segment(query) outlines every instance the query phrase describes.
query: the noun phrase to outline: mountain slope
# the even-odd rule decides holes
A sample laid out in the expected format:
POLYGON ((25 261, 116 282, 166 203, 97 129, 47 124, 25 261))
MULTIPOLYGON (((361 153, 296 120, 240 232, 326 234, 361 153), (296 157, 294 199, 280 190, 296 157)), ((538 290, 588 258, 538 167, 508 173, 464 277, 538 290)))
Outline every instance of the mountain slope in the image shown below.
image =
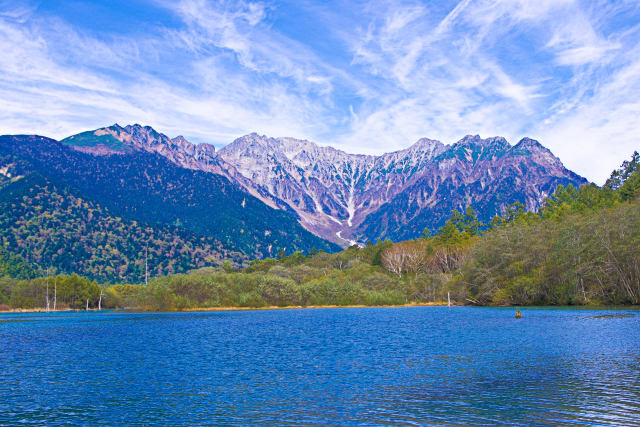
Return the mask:
POLYGON ((204 171, 180 167, 162 155, 134 149, 123 154, 96 155, 82 152, 50 139, 32 136, 0 136, 0 155, 5 157, 4 163, 17 160, 24 161, 35 171, 47 177, 54 183, 68 186, 107 209, 115 215, 152 224, 167 224, 177 226, 203 236, 211 237, 221 242, 225 250, 240 252, 251 258, 273 255, 282 249, 287 251, 317 249, 333 250, 337 248, 310 233, 299 225, 295 216, 288 212, 270 208, 222 176, 204 171))
POLYGON ((206 143, 195 145, 180 136, 172 139, 148 126, 132 125, 122 126, 115 124, 111 126, 71 136, 60 141, 78 151, 94 155, 107 156, 118 154, 130 154, 136 152, 143 152, 156 153, 164 157, 173 163, 184 168, 209 172, 222 176, 241 187, 250 194, 258 198, 271 207, 286 210, 290 210, 287 204, 278 199, 271 196, 271 194, 244 177, 231 165, 223 161, 217 154, 214 146, 206 143))
POLYGON ((416 238, 426 228, 434 230, 443 225, 453 209, 463 210, 467 206, 474 206, 480 220, 487 221, 504 210, 506 206, 514 202, 520 202, 530 210, 536 210, 547 196, 552 193, 558 185, 566 186, 570 184, 578 186, 587 181, 563 167, 561 162, 537 142, 530 139, 524 139, 511 148, 504 140, 482 140, 470 138, 453 146, 434 160, 434 164, 424 171, 418 179, 360 224, 355 232, 362 240, 371 240, 381 235, 387 236, 395 241, 416 238))
POLYGON ((0 185, 0 240, 2 247, 43 271, 51 265, 55 271, 65 273, 77 273, 102 282, 143 282, 145 272, 145 256, 148 260, 150 276, 178 273, 205 266, 217 265, 227 258, 239 264, 247 262, 247 256, 237 252, 225 251, 220 242, 210 237, 203 237, 184 229, 168 225, 151 225, 110 215, 108 211, 92 201, 85 200, 68 187, 60 187, 38 173, 28 173, 0 185))
POLYGON ((377 156, 349 154, 331 147, 321 147, 309 141, 290 138, 273 138, 252 134, 237 139, 219 151, 207 144, 193 145, 180 136, 172 139, 148 127, 116 125, 66 138, 63 142, 77 150, 98 155, 139 152, 158 153, 174 164, 223 176, 270 206, 296 213, 304 227, 317 235, 343 246, 383 238, 415 238, 426 228, 434 229, 442 225, 453 208, 462 209, 472 205, 485 221, 515 201, 523 202, 530 211, 539 208, 541 201, 559 184, 581 185, 585 180, 564 168, 559 160, 537 142, 526 138, 513 147, 502 137, 485 138, 469 135, 451 146, 429 139, 422 139, 406 149, 377 156))
POLYGON ((274 196, 288 203, 301 217, 303 225, 315 233, 344 245, 345 240, 336 235, 343 227, 343 223, 352 221, 356 211, 355 189, 374 158, 372 156, 350 155, 330 147, 320 147, 313 143, 289 138, 274 139, 252 134, 238 139, 221 150, 218 154, 247 178, 268 191, 274 196))
POLYGON ((299 214, 305 227, 323 237, 343 245, 383 238, 406 239, 419 236, 424 228, 434 229, 441 226, 454 208, 462 209, 472 205, 480 214, 481 219, 488 219, 515 201, 523 202, 529 210, 537 209, 544 198, 560 184, 582 185, 586 180, 570 171, 548 150, 535 141, 525 138, 513 147, 502 137, 482 139, 478 136, 467 136, 455 144, 447 145, 435 140, 422 139, 407 149, 378 156, 353 155, 328 147, 320 147, 311 142, 285 138, 272 138, 251 134, 236 140, 219 151, 218 155, 247 178, 285 202, 299 214))

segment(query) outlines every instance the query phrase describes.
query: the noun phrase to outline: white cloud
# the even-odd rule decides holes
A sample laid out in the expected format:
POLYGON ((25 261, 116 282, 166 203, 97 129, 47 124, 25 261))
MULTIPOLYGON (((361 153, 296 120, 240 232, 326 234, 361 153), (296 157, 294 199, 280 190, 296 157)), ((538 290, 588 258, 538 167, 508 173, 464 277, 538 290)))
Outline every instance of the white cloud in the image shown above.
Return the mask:
POLYGON ((593 95, 567 111, 555 117, 544 126, 540 126, 538 131, 542 140, 560 157, 569 168, 588 177, 599 184, 603 184, 613 169, 619 166, 623 159, 627 159, 633 151, 640 149, 640 96, 640 59, 640 44, 629 55, 633 60, 603 81, 601 85, 597 86, 593 95))
MULTIPOLYGON (((351 130, 341 141, 343 146, 358 146, 370 151, 378 147, 399 147, 424 135, 450 142, 467 133, 505 136, 513 142, 523 136, 536 137, 549 146, 573 169, 601 183, 609 172, 639 144, 634 139, 640 132, 635 99, 640 95, 637 76, 620 69, 613 78, 611 71, 620 68, 637 42, 637 33, 631 29, 605 34, 603 22, 620 13, 628 5, 590 9, 578 1, 536 0, 515 1, 462 1, 438 22, 427 9, 417 9, 411 3, 393 2, 394 17, 406 17, 399 26, 396 19, 379 20, 375 14, 366 28, 366 36, 355 40, 352 46, 356 63, 366 65, 370 72, 383 77, 393 90, 386 89, 382 97, 374 89, 366 94, 379 103, 356 112, 351 130)), ((378 7, 381 16, 389 15, 389 10, 378 7)))
MULTIPOLYGON (((23 16, 19 22, 5 17, 13 14, 0 15, 0 51, 7 52, 0 64, 0 91, 4 106, 0 113, 0 133, 20 133, 31 132, 61 138, 72 133, 117 122, 149 124, 164 132, 185 134, 201 141, 228 142, 251 129, 272 134, 306 136, 322 125, 312 124, 311 116, 323 115, 321 102, 316 104, 309 97, 307 87, 301 89, 281 79, 264 77, 257 79, 252 75, 252 65, 243 71, 234 70, 224 59, 224 53, 212 56, 200 54, 188 58, 180 75, 174 75, 169 79, 157 73, 163 66, 158 59, 170 49, 184 49, 186 42, 176 47, 176 33, 163 33, 154 38, 133 40, 121 39, 99 40, 79 32, 55 19, 44 20, 35 15, 23 16)), ((259 63, 264 52, 255 53, 249 48, 253 43, 236 37, 235 21, 240 20, 249 25, 256 25, 264 11, 249 4, 243 11, 227 14, 227 21, 218 23, 222 31, 221 46, 245 57, 246 64, 259 63)), ((293 63, 286 60, 278 71, 306 81, 309 86, 326 95, 331 77, 320 72, 309 75, 296 71, 293 63)), ((185 33, 179 40, 188 40, 200 49, 207 49, 208 36, 185 33)), ((201 18, 215 21, 215 17, 204 14, 201 18)))
POLYGON ((592 24, 582 11, 572 11, 571 17, 562 25, 555 27, 553 35, 546 46, 555 52, 556 56, 556 61, 559 65, 578 66, 598 61, 602 61, 606 53, 621 48, 620 44, 613 42, 607 40, 597 34, 592 24))
POLYGON ((575 170, 598 182, 637 146, 640 79, 635 58, 640 56, 640 7, 638 2, 569 0, 464 0, 454 3, 395 0, 354 3, 296 3, 299 26, 315 20, 297 36, 275 18, 291 7, 277 2, 181 0, 154 0, 180 22, 131 35, 81 30, 58 16, 44 15, 28 4, 18 7, 0 0, 0 100, 0 133, 34 132, 60 138, 72 133, 117 122, 149 124, 170 135, 182 134, 200 141, 224 143, 252 130, 275 136, 293 136, 336 145, 348 151, 377 153, 405 147, 424 136, 452 143, 466 134, 501 135, 514 142, 524 135, 538 138, 575 170))

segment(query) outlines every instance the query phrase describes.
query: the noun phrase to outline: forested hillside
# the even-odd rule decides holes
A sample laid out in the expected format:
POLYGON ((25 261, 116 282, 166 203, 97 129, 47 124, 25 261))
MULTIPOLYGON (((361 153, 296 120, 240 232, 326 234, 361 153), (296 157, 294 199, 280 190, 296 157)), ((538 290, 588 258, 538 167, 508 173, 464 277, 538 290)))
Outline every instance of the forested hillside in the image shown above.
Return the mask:
MULTIPOLYGON (((252 261, 247 268, 235 269, 230 265, 215 269, 207 268, 185 274, 157 277, 147 286, 114 285, 104 290, 106 306, 133 307, 150 310, 176 310, 201 307, 232 306, 255 307, 274 305, 373 305, 442 302, 450 295, 454 304, 497 305, 571 305, 640 304, 640 155, 636 153, 615 172, 601 189, 593 185, 558 187, 539 212, 527 212, 521 204, 513 204, 489 223, 481 223, 472 208, 462 212, 454 211, 444 226, 432 235, 427 230, 422 238, 398 243, 383 241, 361 248, 354 246, 333 255, 325 252, 288 254, 281 252, 278 257, 252 261)), ((27 295, 38 294, 41 308, 45 300, 44 282, 40 279, 19 281, 5 278, 0 283, 4 298, 11 306, 18 307, 27 295)), ((97 304, 98 294, 94 292, 90 303, 90 307, 97 304)))
POLYGON ((153 225, 112 216, 100 206, 80 197, 68 188, 61 189, 39 174, 33 173, 0 187, 0 240, 6 250, 10 249, 29 264, 38 265, 41 271, 50 266, 56 271, 67 273, 80 273, 90 278, 112 283, 123 281, 138 283, 144 281, 146 257, 151 276, 179 273, 207 265, 221 264, 226 258, 240 264, 247 261, 246 256, 240 253, 223 252, 219 241, 173 226, 157 224, 153 225))
POLYGON ((458 300, 484 305, 609 304, 640 304, 640 200, 636 199, 622 203, 612 203, 612 196, 589 187, 582 187, 579 192, 572 188, 557 192, 542 212, 542 217, 520 213, 510 222, 490 231, 473 243, 449 285, 458 300))
POLYGON ((148 245, 154 275, 169 274, 209 265, 219 265, 226 259, 236 266, 250 259, 272 255, 284 249, 290 253, 299 250, 307 251, 314 247, 330 251, 339 247, 315 236, 300 226, 292 213, 268 207, 219 175, 180 167, 159 155, 145 152, 133 152, 126 155, 96 156, 79 152, 47 138, 25 136, 21 137, 0 137, 0 189, 3 198, 2 231, 6 251, 20 255, 28 262, 41 269, 51 266, 62 272, 75 272, 103 281, 140 281, 143 248, 148 245))

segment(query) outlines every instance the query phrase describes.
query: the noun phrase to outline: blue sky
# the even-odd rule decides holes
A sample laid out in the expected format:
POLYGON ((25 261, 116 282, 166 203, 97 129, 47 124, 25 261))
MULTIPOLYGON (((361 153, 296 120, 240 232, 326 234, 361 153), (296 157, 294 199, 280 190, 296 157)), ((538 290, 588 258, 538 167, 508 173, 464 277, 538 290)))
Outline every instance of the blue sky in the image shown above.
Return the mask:
POLYGON ((557 0, 427 1, 227 1, 181 0, 40 1, 0 0, 0 133, 37 133, 57 138, 118 122, 148 124, 172 137, 181 134, 195 142, 208 142, 221 146, 248 132, 304 138, 353 152, 376 154, 406 147, 423 136, 451 143, 468 134, 503 135, 513 144, 526 135, 537 139, 559 156, 568 167, 601 185, 613 168, 640 146, 640 2, 636 0, 602 1, 557 0))

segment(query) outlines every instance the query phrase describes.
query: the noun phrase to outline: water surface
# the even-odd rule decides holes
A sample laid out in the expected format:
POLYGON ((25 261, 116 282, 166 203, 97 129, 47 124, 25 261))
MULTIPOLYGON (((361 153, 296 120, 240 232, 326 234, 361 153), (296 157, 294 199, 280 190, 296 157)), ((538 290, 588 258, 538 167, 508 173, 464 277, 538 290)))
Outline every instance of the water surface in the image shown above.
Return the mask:
POLYGON ((419 307, 411 308, 362 308, 151 314, 114 312, 0 315, 0 425, 20 423, 127 424, 374 424, 585 424, 608 425, 640 424, 640 313, 633 311, 524 309, 521 321, 514 318, 515 309, 419 307))

